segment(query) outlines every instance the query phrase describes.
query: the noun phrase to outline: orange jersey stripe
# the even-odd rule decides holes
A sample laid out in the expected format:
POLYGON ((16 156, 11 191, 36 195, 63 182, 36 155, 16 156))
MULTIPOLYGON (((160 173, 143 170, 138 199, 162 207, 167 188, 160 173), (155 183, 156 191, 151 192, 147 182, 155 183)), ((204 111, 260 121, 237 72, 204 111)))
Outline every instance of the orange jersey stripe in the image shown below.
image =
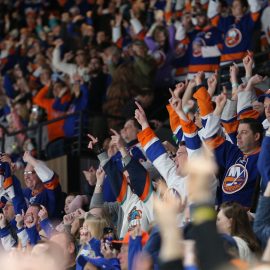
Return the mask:
POLYGON ((239 125, 239 121, 237 120, 234 121, 229 123, 225 122, 222 122, 222 124, 228 134, 234 133, 237 132, 238 127, 239 125))
POLYGON ((246 111, 242 113, 239 115, 239 119, 251 118, 256 119, 259 117, 259 112, 254 110, 250 110, 246 111))
POLYGON ((169 118, 171 129, 174 133, 175 132, 177 128, 181 125, 179 116, 177 114, 171 106, 169 103, 166 107, 168 111, 169 115, 169 118))
POLYGON ((200 108, 200 113, 202 117, 203 117, 213 112, 213 106, 211 100, 211 98, 206 88, 205 87, 201 87, 194 93, 193 97, 197 100, 199 108, 200 108))
POLYGON ((46 189, 53 190, 59 185, 59 179, 57 175, 54 175, 53 179, 49 182, 44 184, 44 186, 46 189))
POLYGON ((244 58, 247 54, 247 52, 239 52, 237 53, 225 54, 221 55, 221 62, 229 61, 240 60, 244 58))
POLYGON ((123 175, 122 186, 119 194, 117 198, 117 200, 119 203, 123 202, 124 198, 125 200, 127 189, 127 180, 125 175, 123 175))
POLYGON ((12 176, 9 177, 5 179, 3 184, 3 188, 6 189, 13 185, 13 183, 12 176))
POLYGON ((223 137, 219 136, 218 136, 213 139, 209 139, 205 141, 206 145, 211 149, 215 149, 222 144, 225 140, 223 137))
POLYGON ((143 130, 144 131, 139 132, 137 136, 140 143, 141 143, 142 147, 143 147, 154 138, 156 137, 156 136, 153 130, 149 127, 143 130))
POLYGON ((188 70, 191 73, 196 73, 200 71, 209 72, 214 72, 219 69, 219 65, 217 64, 203 64, 201 65, 189 65, 188 70))
POLYGON ((182 119, 181 120, 181 124, 183 132, 187 134, 192 134, 196 132, 197 130, 197 128, 194 122, 190 120, 187 122, 182 119))
POLYGON ((149 194, 151 186, 151 182, 150 177, 148 172, 146 176, 146 181, 144 190, 141 196, 140 197, 141 200, 144 201, 146 200, 149 194))
POLYGON ((251 13, 251 17, 254 22, 256 22, 259 18, 260 17, 260 13, 258 12, 254 12, 256 13, 251 13))

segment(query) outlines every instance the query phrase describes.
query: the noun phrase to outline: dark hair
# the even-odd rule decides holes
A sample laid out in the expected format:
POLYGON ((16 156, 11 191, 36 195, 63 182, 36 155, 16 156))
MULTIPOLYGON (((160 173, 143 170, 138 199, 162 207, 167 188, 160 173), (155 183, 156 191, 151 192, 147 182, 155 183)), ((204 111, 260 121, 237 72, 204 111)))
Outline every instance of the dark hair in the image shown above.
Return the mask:
POLYGON ((262 124, 258 120, 251 118, 244 118, 246 119, 241 119, 239 122, 239 124, 248 124, 253 133, 254 134, 259 133, 260 137, 259 142, 261 144, 263 139, 264 133, 264 129, 262 124))
POLYGON ((236 0, 240 2, 242 7, 248 9, 249 5, 247 0, 236 0))
POLYGON ((141 130, 141 126, 140 125, 135 117, 134 117, 127 119, 125 122, 125 123, 129 121, 133 121, 134 122, 134 126, 140 130, 141 130))
POLYGON ((226 217, 232 220, 231 227, 231 236, 237 236, 241 238, 246 241, 251 251, 259 253, 260 251, 260 246, 252 229, 252 227, 250 223, 246 209, 243 206, 236 202, 224 202, 220 207, 226 217))

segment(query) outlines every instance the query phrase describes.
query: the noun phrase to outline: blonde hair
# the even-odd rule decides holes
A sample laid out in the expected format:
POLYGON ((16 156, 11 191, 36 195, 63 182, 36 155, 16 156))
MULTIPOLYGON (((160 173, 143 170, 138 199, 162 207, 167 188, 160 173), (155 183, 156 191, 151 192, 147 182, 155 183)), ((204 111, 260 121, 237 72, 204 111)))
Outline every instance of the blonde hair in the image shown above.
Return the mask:
POLYGON ((83 224, 83 225, 87 225, 90 229, 92 237, 93 237, 99 240, 102 238, 103 234, 103 230, 107 225, 106 219, 97 217, 90 215, 88 215, 83 224))

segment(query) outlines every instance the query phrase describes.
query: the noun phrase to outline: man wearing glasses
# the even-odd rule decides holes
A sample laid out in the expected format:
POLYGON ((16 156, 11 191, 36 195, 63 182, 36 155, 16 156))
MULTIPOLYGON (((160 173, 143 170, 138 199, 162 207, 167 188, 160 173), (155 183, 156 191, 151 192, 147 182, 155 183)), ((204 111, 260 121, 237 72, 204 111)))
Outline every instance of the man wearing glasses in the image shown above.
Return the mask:
POLYGON ((27 164, 25 168, 24 175, 24 179, 26 187, 23 191, 25 197, 30 204, 40 204, 46 207, 50 218, 56 218, 60 217, 60 209, 62 194, 61 188, 58 175, 50 169, 49 169, 45 163, 41 161, 36 159, 31 155, 29 151, 26 151, 24 154, 23 159, 27 164))

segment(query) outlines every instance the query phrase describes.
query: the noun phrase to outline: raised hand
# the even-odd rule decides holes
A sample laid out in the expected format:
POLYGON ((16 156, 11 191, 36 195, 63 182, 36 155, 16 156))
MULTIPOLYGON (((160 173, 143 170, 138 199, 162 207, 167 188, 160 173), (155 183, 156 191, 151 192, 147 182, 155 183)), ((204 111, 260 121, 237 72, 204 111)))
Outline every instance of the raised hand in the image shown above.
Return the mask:
POLYGON ((196 86, 196 82, 194 78, 190 80, 189 81, 187 87, 190 88, 194 88, 196 86))
POLYGON ((219 116, 221 115, 227 100, 227 97, 225 93, 221 93, 221 94, 217 96, 215 100, 216 106, 214 113, 215 115, 219 116))
POLYGON ((64 43, 62 39, 58 39, 54 41, 54 43, 55 47, 59 48, 62 44, 63 46, 63 42, 64 43))
POLYGON ((101 243, 101 252, 104 257, 104 258, 109 259, 116 258, 117 256, 117 252, 116 250, 111 248, 111 243, 107 241, 102 240, 101 243))
POLYGON ((40 220, 41 221, 42 221, 48 218, 48 213, 46 208, 42 205, 39 206, 41 206, 41 210, 38 212, 38 216, 40 220))
POLYGON ((252 75, 252 71, 254 63, 253 55, 250 51, 246 51, 248 52, 248 54, 245 58, 244 56, 243 63, 245 69, 246 75, 246 77, 251 77, 252 75))
POLYGON ((220 107, 224 107, 226 103, 227 99, 227 98, 226 94, 222 93, 221 94, 217 96, 215 100, 216 106, 220 107))
POLYGON ((232 63, 234 64, 230 66, 230 80, 232 84, 237 84, 238 80, 239 68, 236 63, 232 63))
POLYGON ((89 141, 88 148, 92 150, 95 144, 96 145, 98 142, 98 138, 93 136, 94 135, 88 134, 87 135, 90 140, 89 141))
POLYGON ((25 151, 25 152, 23 156, 23 161, 27 163, 32 161, 33 158, 30 152, 31 151, 25 151))
POLYGON ((24 224, 24 218, 25 214, 23 209, 22 211, 22 214, 18 214, 15 216, 16 226, 19 230, 20 229, 23 228, 24 224))
POLYGON ((180 112, 183 111, 182 106, 182 100, 177 96, 175 94, 170 88, 169 90, 170 92, 172 97, 169 100, 169 102, 173 108, 176 112, 180 112))
POLYGON ((131 237, 134 239, 138 236, 142 236, 142 229, 140 224, 137 224, 134 229, 130 232, 131 237))
POLYGON ((24 218, 24 223, 27 228, 31 228, 36 225, 36 220, 33 215, 32 213, 29 213, 25 215, 24 218))
POLYGON ((260 75, 257 74, 253 76, 249 79, 248 84, 249 85, 253 86, 265 80, 267 77, 264 77, 260 75))
POLYGON ((212 97, 214 93, 215 92, 218 81, 218 75, 217 70, 214 74, 209 77, 207 81, 208 87, 208 92, 212 97))
POLYGON ((185 120, 186 121, 188 120, 184 112, 183 111, 182 105, 182 101, 179 97, 175 96, 174 92, 170 89, 169 90, 172 96, 169 100, 169 102, 172 107, 181 119, 185 120))
POLYGON ((201 71, 199 72, 195 75, 195 81, 197 86, 202 84, 204 79, 205 79, 205 76, 204 72, 201 71))
POLYGON ((180 97, 180 93, 181 95, 186 89, 188 85, 188 81, 186 79, 185 83, 181 82, 177 84, 176 85, 174 91, 173 89, 174 94, 176 97, 180 97))
POLYGON ((113 145, 114 144, 119 150, 125 148, 125 143, 123 139, 119 133, 115 130, 114 129, 110 129, 113 134, 111 137, 111 141, 113 145))
POLYGON ((142 107, 139 103, 135 101, 135 103, 137 107, 137 109, 135 111, 135 117, 138 122, 141 126, 143 130, 149 127, 149 124, 145 113, 142 107))
POLYGON ((86 212, 82 209, 80 208, 75 211, 75 216, 74 214, 75 218, 84 218, 86 212))
POLYGON ((75 218, 75 216, 71 214, 68 214, 64 216, 63 219, 63 224, 66 225, 71 225, 75 218))
POLYGON ((105 177, 105 172, 102 167, 99 167, 97 171, 96 172, 97 184, 102 185, 105 177))
POLYGON ((241 92, 245 90, 247 86, 247 84, 245 83, 243 83, 239 85, 237 89, 237 92, 241 92))

